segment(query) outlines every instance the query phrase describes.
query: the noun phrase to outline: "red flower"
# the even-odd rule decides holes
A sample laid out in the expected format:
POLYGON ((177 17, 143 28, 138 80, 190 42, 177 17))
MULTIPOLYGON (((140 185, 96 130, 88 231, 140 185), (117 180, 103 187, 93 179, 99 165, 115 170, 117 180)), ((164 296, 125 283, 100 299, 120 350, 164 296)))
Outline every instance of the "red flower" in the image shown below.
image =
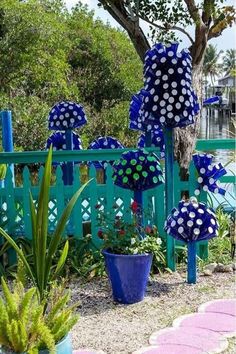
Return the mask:
POLYGON ((131 205, 131 210, 134 212, 132 213, 137 213, 138 209, 138 203, 135 201, 133 201, 131 205))
POLYGON ((125 231, 123 230, 119 230, 119 233, 118 231, 119 235, 124 236, 125 235, 125 231))
POLYGON ((99 238, 101 238, 102 240, 103 236, 103 231, 101 230, 99 230, 97 234, 99 238))
POLYGON ((152 229, 150 226, 146 226, 145 228, 145 232, 149 234, 152 233, 153 230, 152 229))

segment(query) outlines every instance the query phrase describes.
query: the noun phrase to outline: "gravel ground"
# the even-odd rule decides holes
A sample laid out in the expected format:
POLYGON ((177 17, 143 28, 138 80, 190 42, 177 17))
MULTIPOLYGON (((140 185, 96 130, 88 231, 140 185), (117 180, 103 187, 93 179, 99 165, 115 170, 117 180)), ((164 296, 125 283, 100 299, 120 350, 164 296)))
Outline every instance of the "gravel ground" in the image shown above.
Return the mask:
MULTIPOLYGON (((196 312, 198 306, 203 303, 214 299, 223 298, 231 298, 235 297, 235 275, 231 273, 216 273, 211 276, 200 276, 196 285, 189 285, 185 283, 186 273, 176 272, 172 274, 166 274, 156 276, 150 280, 147 291, 146 298, 142 302, 131 305, 124 305, 116 304, 112 301, 110 289, 107 278, 92 280, 85 284, 77 280, 71 285, 73 297, 73 301, 80 301, 81 303, 79 310, 81 317, 72 332, 73 346, 75 349, 82 348, 101 350, 108 354, 127 354, 144 346, 148 345, 148 339, 153 332, 159 329, 171 326, 174 319, 181 315, 193 312, 196 312)), ((231 339, 229 347, 224 353, 231 354, 235 354, 236 350, 236 344, 234 339, 231 339)))

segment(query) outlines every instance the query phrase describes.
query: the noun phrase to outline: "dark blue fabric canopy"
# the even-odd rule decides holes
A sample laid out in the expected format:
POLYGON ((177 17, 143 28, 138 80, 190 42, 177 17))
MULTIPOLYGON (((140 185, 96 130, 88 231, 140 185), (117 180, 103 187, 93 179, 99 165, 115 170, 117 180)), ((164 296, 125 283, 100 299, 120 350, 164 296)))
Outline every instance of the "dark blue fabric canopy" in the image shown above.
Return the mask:
POLYGON ((80 127, 88 122, 83 108, 84 107, 79 104, 69 101, 62 101, 53 106, 49 114, 48 121, 48 126, 49 130, 60 130, 64 131, 68 129, 74 129, 80 127))
MULTIPOLYGON (((151 147, 159 147, 160 149, 160 154, 161 158, 164 158, 165 154, 165 148, 163 131, 160 127, 158 130, 155 130, 151 132, 151 147)), ((140 148, 144 148, 145 146, 145 134, 141 134, 138 140, 137 147, 140 148)))

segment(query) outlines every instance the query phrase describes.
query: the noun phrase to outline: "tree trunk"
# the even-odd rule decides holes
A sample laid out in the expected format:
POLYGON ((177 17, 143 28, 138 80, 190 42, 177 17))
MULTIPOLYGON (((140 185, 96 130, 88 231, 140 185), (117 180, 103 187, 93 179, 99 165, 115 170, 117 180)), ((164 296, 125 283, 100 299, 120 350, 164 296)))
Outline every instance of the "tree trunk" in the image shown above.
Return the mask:
MULTIPOLYGON (((192 158, 192 153, 195 147, 197 137, 199 133, 200 127, 200 121, 201 109, 199 113, 195 119, 195 123, 190 125, 185 128, 175 128, 175 156, 180 166, 180 176, 182 180, 188 180, 188 170, 189 164, 192 158)), ((200 109, 202 106, 202 72, 203 66, 202 61, 200 64, 193 66, 192 79, 193 87, 198 98, 198 101, 200 105, 200 109)))

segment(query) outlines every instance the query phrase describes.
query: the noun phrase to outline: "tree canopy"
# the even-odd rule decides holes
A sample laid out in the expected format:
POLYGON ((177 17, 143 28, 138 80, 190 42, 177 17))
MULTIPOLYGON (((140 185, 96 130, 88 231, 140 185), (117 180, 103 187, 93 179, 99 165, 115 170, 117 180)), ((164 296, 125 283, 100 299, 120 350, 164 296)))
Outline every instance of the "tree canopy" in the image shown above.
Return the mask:
POLYGON ((82 129, 82 136, 85 148, 89 142, 100 134, 109 133, 131 145, 135 143, 137 134, 133 134, 128 139, 128 107, 131 95, 139 89, 142 83, 142 65, 130 41, 124 32, 113 28, 94 18, 94 13, 85 6, 78 4, 70 13, 64 6, 62 0, 28 0, 22 2, 18 0, 1 0, 0 7, 0 109, 9 109, 13 110, 14 138, 16 147, 29 150, 44 148, 45 142, 50 133, 47 128, 47 116, 51 107, 59 100, 73 100, 84 105, 87 113, 89 124, 82 129))

